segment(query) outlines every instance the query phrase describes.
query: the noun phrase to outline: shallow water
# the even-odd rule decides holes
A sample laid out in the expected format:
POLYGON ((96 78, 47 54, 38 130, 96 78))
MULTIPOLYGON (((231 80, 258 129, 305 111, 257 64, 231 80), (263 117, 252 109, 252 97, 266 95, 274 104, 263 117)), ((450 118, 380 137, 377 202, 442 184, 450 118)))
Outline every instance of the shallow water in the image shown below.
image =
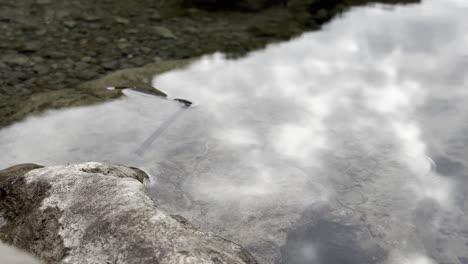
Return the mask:
POLYGON ((130 91, 124 99, 94 106, 51 111, 41 117, 33 117, 0 130, 1 168, 26 161, 47 165, 94 161, 105 161, 143 168, 153 176, 148 189, 159 206, 172 214, 180 214, 196 225, 238 242, 247 248, 263 263, 313 263, 464 264, 468 263, 468 172, 466 160, 468 153, 468 89, 468 36, 466 32, 468 4, 461 0, 431 0, 415 6, 375 6, 355 9, 324 27, 320 32, 308 33, 286 43, 274 45, 238 60, 227 60, 220 53, 205 57, 188 67, 156 77, 153 84, 171 96, 191 100, 196 104, 182 112, 180 103, 130 91))

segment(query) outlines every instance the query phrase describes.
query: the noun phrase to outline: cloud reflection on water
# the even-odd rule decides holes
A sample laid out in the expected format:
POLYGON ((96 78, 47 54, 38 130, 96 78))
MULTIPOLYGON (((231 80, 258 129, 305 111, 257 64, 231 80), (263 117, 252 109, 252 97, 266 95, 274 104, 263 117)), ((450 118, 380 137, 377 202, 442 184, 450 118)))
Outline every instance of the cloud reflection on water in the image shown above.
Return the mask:
POLYGON ((463 58, 468 41, 460 25, 467 20, 463 2, 432 0, 416 6, 397 7, 390 11, 378 7, 358 8, 329 24, 320 32, 307 33, 289 42, 271 46, 239 60, 228 60, 221 54, 206 56, 189 67, 161 75, 154 80, 154 85, 172 96, 196 101, 196 106, 185 111, 152 146, 142 158, 134 154, 140 143, 180 107, 177 103, 127 91, 127 98, 100 105, 50 112, 42 117, 34 117, 0 131, 0 146, 9 154, 0 160, 2 166, 23 162, 36 162, 44 165, 91 160, 115 162, 144 168, 155 177, 149 190, 160 206, 169 212, 181 214, 199 226, 240 242, 266 263, 333 263, 348 259, 349 263, 376 261, 387 264, 400 263, 432 264, 438 262, 460 263, 468 250, 462 246, 468 239, 458 236, 467 226, 463 221, 466 187, 453 184, 463 181, 463 161, 468 155, 464 142, 468 129, 460 126, 468 117, 455 114, 465 110, 467 77, 463 74, 468 66, 463 58), (434 152, 441 156, 438 160, 457 161, 459 178, 449 177, 434 169, 430 158, 434 152), (453 112, 454 119, 446 118, 440 111, 453 112), (336 256, 326 248, 332 247, 344 255, 336 256))

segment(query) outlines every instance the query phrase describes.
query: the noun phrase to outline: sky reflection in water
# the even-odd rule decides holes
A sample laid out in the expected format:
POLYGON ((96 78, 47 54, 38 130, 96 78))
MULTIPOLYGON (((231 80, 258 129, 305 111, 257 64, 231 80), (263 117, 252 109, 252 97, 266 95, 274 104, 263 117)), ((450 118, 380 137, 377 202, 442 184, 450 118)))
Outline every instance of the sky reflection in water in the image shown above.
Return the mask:
POLYGON ((2 167, 22 162, 34 162, 46 165, 86 161, 104 161, 142 167, 154 177, 149 189, 159 206, 171 213, 182 215, 197 225, 239 242, 253 252, 262 263, 380 263, 397 264, 468 263, 468 186, 466 158, 468 154, 467 98, 468 36, 464 30, 468 5, 462 0, 433 0, 412 6, 358 8, 335 20, 319 32, 308 33, 289 42, 271 46, 239 60, 226 60, 220 53, 205 57, 187 68, 162 75, 154 80, 154 85, 174 97, 186 98, 197 103, 181 114, 141 157, 134 153, 146 138, 181 107, 179 103, 129 91, 124 99, 96 106, 53 111, 43 116, 30 118, 0 131, 0 146, 5 154, 0 161, 2 167))

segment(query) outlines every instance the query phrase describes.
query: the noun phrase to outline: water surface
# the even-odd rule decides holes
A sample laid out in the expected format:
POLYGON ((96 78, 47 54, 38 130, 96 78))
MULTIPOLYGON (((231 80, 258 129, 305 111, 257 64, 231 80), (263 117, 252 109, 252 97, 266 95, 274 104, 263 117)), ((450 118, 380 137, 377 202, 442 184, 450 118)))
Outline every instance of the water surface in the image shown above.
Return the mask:
POLYGON ((276 44, 238 60, 228 60, 221 53, 207 56, 187 67, 154 78, 154 85, 171 96, 191 100, 196 104, 182 111, 180 103, 130 91, 125 98, 104 104, 49 112, 0 130, 1 168, 21 162, 33 162, 45 165, 73 163, 85 161, 103 161, 141 167, 151 174, 152 181, 147 188, 159 206, 171 214, 180 214, 198 226, 240 243, 251 251, 261 263, 289 263, 340 264, 369 263, 402 264, 468 264, 468 171, 467 167, 468 117, 468 36, 466 32, 468 3, 461 0, 431 0, 419 5, 390 7, 380 5, 355 9, 327 25, 319 32, 307 33, 286 43, 276 44), (141 146, 150 135, 155 135, 146 147, 141 151, 141 146))

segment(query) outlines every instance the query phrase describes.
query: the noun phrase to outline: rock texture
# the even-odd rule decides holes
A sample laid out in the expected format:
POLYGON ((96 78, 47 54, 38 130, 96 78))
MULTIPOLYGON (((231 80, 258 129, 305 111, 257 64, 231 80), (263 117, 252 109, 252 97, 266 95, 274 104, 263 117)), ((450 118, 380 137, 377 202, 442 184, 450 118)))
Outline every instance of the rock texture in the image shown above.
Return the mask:
POLYGON ((0 239, 4 242, 33 253, 45 263, 197 263, 256 263, 252 256, 245 250, 236 244, 206 232, 199 231, 180 216, 170 216, 159 210, 148 196, 142 182, 148 176, 138 169, 92 162, 74 165, 47 167, 31 164, 19 165, 0 171, 0 212, 2 219, 0 227, 0 239))
POLYGON ((183 0, 182 4, 187 7, 195 7, 202 8, 210 10, 224 9, 229 10, 238 10, 257 11, 274 5, 280 3, 285 3, 285 0, 183 0))

